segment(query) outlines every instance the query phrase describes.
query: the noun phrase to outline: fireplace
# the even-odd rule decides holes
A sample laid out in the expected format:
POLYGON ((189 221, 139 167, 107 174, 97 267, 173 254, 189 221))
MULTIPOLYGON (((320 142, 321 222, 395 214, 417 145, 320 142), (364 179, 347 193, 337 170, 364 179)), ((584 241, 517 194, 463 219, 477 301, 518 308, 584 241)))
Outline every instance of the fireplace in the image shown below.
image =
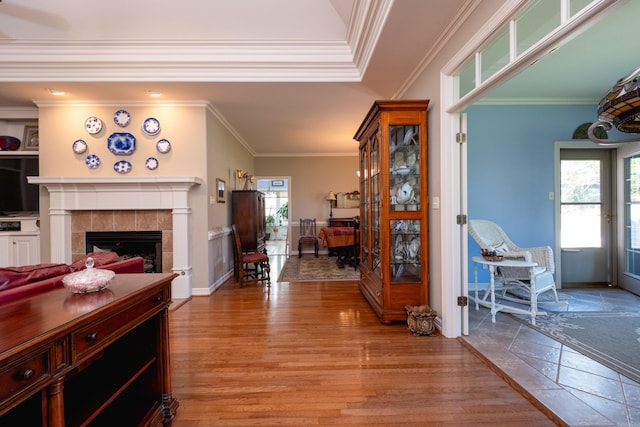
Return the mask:
POLYGON ((85 233, 86 253, 104 251, 112 251, 117 253, 121 259, 126 259, 138 256, 144 257, 144 273, 157 273, 162 272, 162 231, 123 231, 93 232, 89 231, 85 233))
POLYGON ((191 189, 202 184, 203 180, 195 176, 183 177, 98 177, 88 176, 84 177, 27 177, 28 183, 43 184, 49 192, 49 207, 48 214, 50 233, 49 237, 51 248, 51 262, 70 263, 72 258, 72 212, 114 210, 120 211, 153 210, 167 210, 171 212, 172 248, 172 265, 169 269, 178 275, 172 282, 172 296, 177 299, 189 298, 191 294, 193 269, 191 255, 192 223, 192 212, 190 198, 191 189))

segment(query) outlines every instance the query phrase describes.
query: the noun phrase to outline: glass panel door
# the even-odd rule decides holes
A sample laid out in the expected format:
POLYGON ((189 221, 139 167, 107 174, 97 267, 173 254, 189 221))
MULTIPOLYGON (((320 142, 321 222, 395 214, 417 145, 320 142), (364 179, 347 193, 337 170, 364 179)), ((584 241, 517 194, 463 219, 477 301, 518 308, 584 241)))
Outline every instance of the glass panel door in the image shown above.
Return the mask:
POLYGON ((636 155, 625 159, 625 229, 624 237, 625 239, 625 273, 640 278, 640 156, 636 155))
POLYGON ((611 151, 603 149, 566 149, 560 151, 560 225, 561 251, 560 255, 561 269, 561 281, 563 285, 609 285, 612 280, 612 239, 613 229, 611 163, 611 151))
POLYGON ((370 174, 371 178, 371 222, 372 254, 369 255, 372 257, 372 267, 371 271, 378 276, 380 276, 380 272, 379 268, 381 260, 380 239, 380 187, 380 157, 379 134, 379 129, 373 133, 370 142, 370 164, 371 170, 370 174))

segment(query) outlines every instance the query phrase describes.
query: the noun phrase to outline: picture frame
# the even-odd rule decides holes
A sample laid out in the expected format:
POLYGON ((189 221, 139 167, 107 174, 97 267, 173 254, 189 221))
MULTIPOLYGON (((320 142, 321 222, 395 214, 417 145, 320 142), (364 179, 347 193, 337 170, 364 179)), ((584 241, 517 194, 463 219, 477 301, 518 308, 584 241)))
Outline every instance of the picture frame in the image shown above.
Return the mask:
POLYGON ((25 125, 24 129, 23 140, 23 148, 26 150, 39 150, 39 131, 38 126, 25 125))
POLYGON ((216 179, 216 199, 218 203, 225 203, 225 181, 221 179, 217 178, 216 179))

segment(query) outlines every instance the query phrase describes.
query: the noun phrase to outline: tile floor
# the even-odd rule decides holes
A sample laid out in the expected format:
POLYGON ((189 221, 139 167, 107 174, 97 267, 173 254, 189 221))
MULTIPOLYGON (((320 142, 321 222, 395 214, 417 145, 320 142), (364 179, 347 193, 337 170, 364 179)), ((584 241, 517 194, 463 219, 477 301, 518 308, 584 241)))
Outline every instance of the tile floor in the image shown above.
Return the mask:
MULTIPOLYGON (((640 384, 631 380, 513 319, 507 314, 497 313, 496 323, 492 323, 489 309, 481 307, 477 311, 474 304, 469 307, 469 335, 462 338, 570 426, 640 426, 640 384)), ((640 297, 618 288, 580 288, 559 291, 570 296, 567 307, 540 307, 549 311, 632 311, 640 309, 640 297)), ((637 361, 640 365, 640 353, 637 361)))

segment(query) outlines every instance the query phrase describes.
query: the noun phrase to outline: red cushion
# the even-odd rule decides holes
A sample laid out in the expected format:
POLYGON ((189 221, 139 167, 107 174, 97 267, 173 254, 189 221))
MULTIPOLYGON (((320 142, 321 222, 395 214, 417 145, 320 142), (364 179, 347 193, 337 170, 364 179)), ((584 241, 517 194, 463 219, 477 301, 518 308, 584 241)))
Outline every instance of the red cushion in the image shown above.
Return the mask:
POLYGON ((120 258, 116 252, 108 251, 103 251, 99 252, 92 252, 71 264, 72 271, 76 271, 81 270, 85 268, 86 259, 89 257, 93 258, 94 262, 94 267, 97 268, 109 264, 120 261, 120 258))
POLYGON ((243 254, 243 263, 256 263, 264 261, 268 261, 269 258, 266 254, 262 253, 254 252, 256 253, 247 253, 243 254))
POLYGON ((53 277, 66 274, 72 271, 68 265, 64 264, 38 264, 26 266, 0 268, 0 291, 24 285, 29 283, 47 279, 53 277))

